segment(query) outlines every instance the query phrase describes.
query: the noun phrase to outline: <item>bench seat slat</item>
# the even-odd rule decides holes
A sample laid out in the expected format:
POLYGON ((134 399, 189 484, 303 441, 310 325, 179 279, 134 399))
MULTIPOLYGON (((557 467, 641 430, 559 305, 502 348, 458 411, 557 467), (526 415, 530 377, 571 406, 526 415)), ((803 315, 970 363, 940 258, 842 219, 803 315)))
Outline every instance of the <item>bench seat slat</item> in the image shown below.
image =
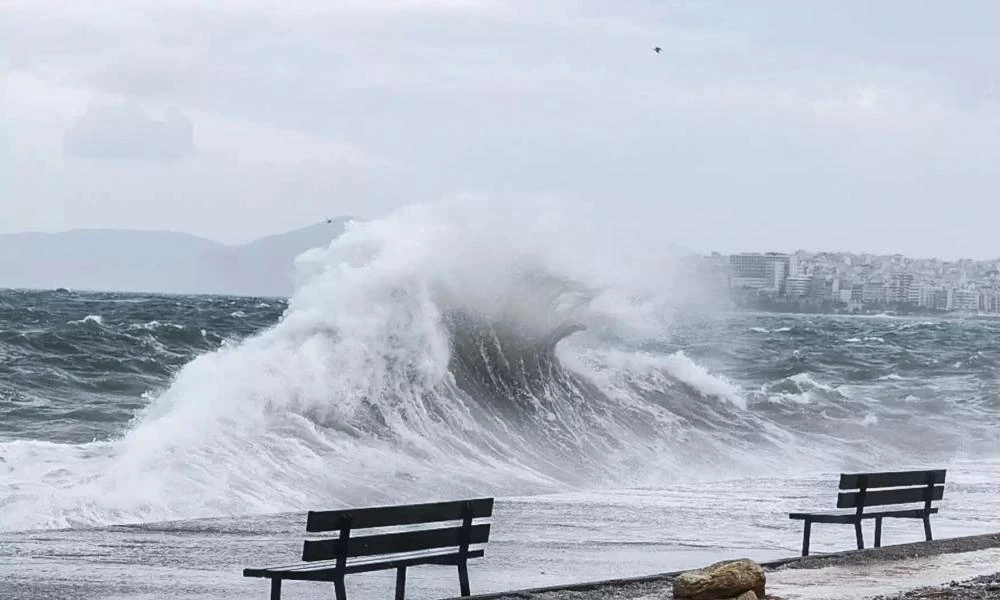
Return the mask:
MULTIPOLYGON (((349 569, 363 565, 379 565, 394 560, 404 559, 437 558, 456 554, 458 550, 454 548, 445 548, 443 549, 408 552, 395 552, 391 554, 351 559, 345 563, 349 569)), ((334 559, 320 562, 302 562, 288 565, 267 567, 261 570, 277 572, 284 571, 298 571, 321 570, 335 568, 338 561, 334 559)))
MULTIPOLYGON (((462 536, 466 532, 462 526, 421 530, 354 537, 347 540, 346 557, 355 557, 419 551, 451 546, 456 547, 462 543, 462 536)), ((302 560, 308 562, 329 560, 338 556, 342 543, 338 538, 324 540, 309 540, 304 543, 302 556, 302 560)), ((473 544, 484 543, 488 540, 491 524, 479 524, 471 527, 468 532, 469 537, 466 543, 473 544)))
POLYGON ((880 473, 859 473, 841 474, 840 478, 839 489, 844 490, 856 489, 860 488, 861 480, 864 476, 867 489, 880 488, 928 485, 928 473, 934 485, 940 485, 945 483, 946 469, 935 470, 886 472, 880 473))
MULTIPOLYGON (((818 523, 853 523, 858 520, 858 514, 854 511, 848 512, 821 512, 799 513, 790 513, 789 518, 795 520, 807 520, 818 523)), ((861 520, 872 519, 877 517, 890 518, 923 518, 925 511, 921 508, 919 509, 889 510, 861 513, 861 520)), ((929 514, 938 514, 938 507, 930 508, 929 514)))
POLYGON ((494 498, 479 498, 479 499, 395 506, 388 506, 328 511, 308 511, 306 531, 312 533, 339 530, 345 517, 349 517, 351 529, 398 526, 458 520, 462 520, 467 504, 473 519, 492 517, 494 498))
MULTIPOLYGON (((446 551, 414 553, 410 555, 395 555, 389 558, 365 559, 349 563, 344 570, 344 574, 390 569, 420 565, 447 565, 456 564, 462 555, 456 551, 450 549, 446 551)), ((243 577, 275 578, 293 580, 332 581, 337 571, 335 560, 324 563, 305 563, 280 567, 256 569, 244 569, 243 577)), ((483 549, 469 551, 465 556, 470 559, 483 557, 485 553, 483 549)))
MULTIPOLYGON (((865 507, 924 502, 927 485, 917 487, 867 491, 862 499, 860 492, 842 492, 838 494, 837 508, 857 508, 860 499, 865 507)), ((933 486, 931 496, 931 501, 938 501, 943 499, 944 486, 933 486)))

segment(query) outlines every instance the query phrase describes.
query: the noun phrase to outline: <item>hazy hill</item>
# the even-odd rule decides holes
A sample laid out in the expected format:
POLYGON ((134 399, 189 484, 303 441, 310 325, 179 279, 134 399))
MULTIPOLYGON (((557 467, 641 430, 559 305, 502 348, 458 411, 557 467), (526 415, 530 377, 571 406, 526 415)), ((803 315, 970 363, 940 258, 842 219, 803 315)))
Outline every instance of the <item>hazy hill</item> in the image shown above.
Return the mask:
POLYGON ((202 273, 207 273, 208 279, 203 281, 202 287, 220 286, 227 294, 242 295, 288 295, 293 290, 294 272, 293 263, 295 257, 309 249, 328 246, 332 240, 342 232, 348 219, 336 219, 331 223, 325 222, 301 229, 262 238, 241 246, 220 246, 202 255, 202 273))
POLYGON ((83 290, 283 296, 292 292, 294 257, 309 249, 327 245, 343 231, 347 218, 343 218, 268 237, 242 245, 227 245, 184 233, 157 231, 111 230, 74 230, 57 233, 28 233, 0 234, 0 287, 50 289, 62 287, 83 290))

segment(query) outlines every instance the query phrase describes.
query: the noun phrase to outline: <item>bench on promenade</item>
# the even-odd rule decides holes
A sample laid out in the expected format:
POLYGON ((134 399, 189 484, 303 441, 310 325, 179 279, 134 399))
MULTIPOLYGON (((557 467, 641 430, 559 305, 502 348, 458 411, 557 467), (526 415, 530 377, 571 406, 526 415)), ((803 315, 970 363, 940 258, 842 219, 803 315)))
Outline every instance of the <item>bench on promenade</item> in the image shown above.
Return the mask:
POLYGON ((243 576, 271 579, 271 600, 280 600, 282 580, 302 580, 334 583, 336 600, 346 600, 344 579, 347 574, 396 569, 395 600, 404 600, 406 568, 419 565, 444 565, 457 566, 461 596, 470 596, 467 560, 484 556, 484 546, 488 541, 491 524, 473 521, 492 517, 493 497, 468 500, 421 504, 363 508, 308 513, 306 531, 310 533, 336 532, 335 538, 304 541, 301 563, 282 566, 243 569, 243 576), (372 533, 372 529, 393 527, 396 531, 372 533), (461 523, 444 526, 440 524, 450 521, 461 523))
POLYGON ((922 519, 926 540, 932 541, 930 515, 939 512, 931 503, 943 499, 946 470, 938 470, 840 474, 837 509, 853 509, 849 511, 810 513, 789 513, 789 519, 804 520, 802 556, 808 556, 809 550, 811 523, 854 524, 858 549, 864 549, 864 541, 861 524, 864 519, 875 519, 874 546, 881 547, 882 520, 886 518, 901 518, 922 519), (885 507, 872 511, 865 510, 872 507, 885 507))

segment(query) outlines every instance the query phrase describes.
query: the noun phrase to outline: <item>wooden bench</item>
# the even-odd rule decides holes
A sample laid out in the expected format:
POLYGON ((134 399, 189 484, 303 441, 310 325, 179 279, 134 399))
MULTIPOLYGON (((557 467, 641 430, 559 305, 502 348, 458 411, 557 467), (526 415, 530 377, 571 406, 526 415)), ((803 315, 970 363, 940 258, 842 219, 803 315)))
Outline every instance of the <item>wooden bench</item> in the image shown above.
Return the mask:
POLYGON ((923 520, 926 541, 932 540, 930 515, 938 512, 937 508, 932 506, 932 502, 942 500, 946 470, 928 470, 894 472, 841 474, 837 506, 840 509, 854 509, 849 511, 818 513, 790 513, 789 518, 804 521, 802 556, 809 555, 810 531, 812 523, 854 524, 858 549, 864 549, 864 540, 860 522, 866 519, 875 519, 875 547, 881 547, 882 519, 887 518, 911 518, 923 520), (894 507, 865 512, 868 507, 894 507), (899 507, 907 505, 922 504, 918 507, 899 507))
POLYGON ((482 557, 490 532, 490 524, 473 521, 493 516, 493 497, 469 500, 422 504, 364 508, 308 513, 306 531, 311 533, 337 532, 337 537, 330 539, 308 540, 304 542, 301 563, 283 566, 244 569, 243 576, 269 578, 271 582, 271 600, 279 600, 283 579, 333 582, 337 600, 346 600, 344 580, 346 574, 396 569, 395 600, 404 600, 406 568, 419 565, 457 565, 461 596, 470 596, 467 563, 468 559, 482 557), (360 530, 407 526, 405 530, 375 533, 365 530, 366 535, 355 536, 360 530), (439 526, 446 521, 461 521, 458 525, 439 526))

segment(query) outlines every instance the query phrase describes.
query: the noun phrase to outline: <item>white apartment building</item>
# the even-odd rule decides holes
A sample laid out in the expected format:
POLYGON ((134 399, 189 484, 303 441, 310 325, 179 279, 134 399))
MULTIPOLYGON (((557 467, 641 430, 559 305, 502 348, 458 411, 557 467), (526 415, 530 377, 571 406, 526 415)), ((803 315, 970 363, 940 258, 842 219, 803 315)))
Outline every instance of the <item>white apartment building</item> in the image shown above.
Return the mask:
POLYGON ((980 304, 980 293, 975 290, 968 290, 952 288, 948 290, 947 305, 947 310, 952 311, 974 312, 979 310, 980 304))

